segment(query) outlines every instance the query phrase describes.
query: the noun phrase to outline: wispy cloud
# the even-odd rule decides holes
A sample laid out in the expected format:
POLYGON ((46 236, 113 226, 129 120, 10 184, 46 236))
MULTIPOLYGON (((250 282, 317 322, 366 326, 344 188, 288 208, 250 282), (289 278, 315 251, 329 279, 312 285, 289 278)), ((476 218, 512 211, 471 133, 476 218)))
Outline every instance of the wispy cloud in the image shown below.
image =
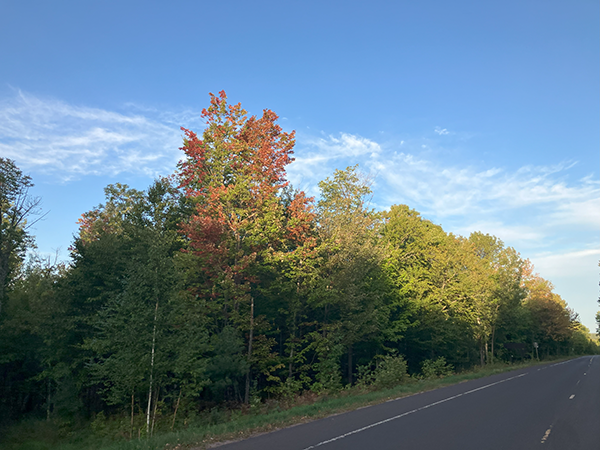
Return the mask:
POLYGON ((590 330, 595 330, 594 316, 598 308, 597 302, 598 296, 598 262, 600 258, 600 250, 597 239, 595 239, 595 248, 582 248, 570 251, 554 251, 528 255, 535 267, 535 271, 551 281, 555 287, 555 292, 562 296, 580 315, 582 321, 590 330))
MULTIPOLYGON (((403 201, 416 203, 438 217, 447 217, 474 213, 485 214, 492 211, 511 210, 528 207, 550 208, 554 217, 561 219, 571 211, 579 211, 586 209, 585 205, 600 197, 600 182, 587 179, 569 186, 563 179, 570 166, 566 164, 552 166, 524 167, 511 172, 501 168, 492 168, 480 169, 467 166, 449 165, 441 161, 434 161, 421 158, 412 154, 396 153, 387 161, 375 160, 367 161, 370 168, 375 169, 391 188, 386 196, 390 202, 403 201), (565 211, 561 215, 557 211, 565 211)), ((600 225, 598 214, 587 218, 600 225)))
POLYGON ((511 245, 519 248, 542 245, 544 239, 548 237, 545 232, 538 227, 525 223, 508 224, 498 220, 477 220, 475 221, 467 221, 458 226, 453 228, 453 232, 459 235, 468 236, 475 231, 481 231, 495 236, 500 237, 511 245))
MULTIPOLYGON (((592 176, 576 182, 567 182, 567 175, 574 162, 567 162, 550 166, 525 166, 513 171, 502 167, 477 167, 455 163, 421 148, 422 141, 409 139, 396 142, 378 142, 355 134, 345 133, 316 136, 298 133, 295 160, 289 168, 289 177, 294 185, 314 195, 318 194, 318 182, 331 175, 334 171, 357 163, 374 179, 375 205, 384 209, 395 203, 405 203, 453 231, 463 233, 479 230, 493 233, 510 242, 524 242, 531 246, 541 245, 560 229, 597 230, 600 225, 600 182, 592 176)), ((181 145, 180 124, 200 131, 202 125, 199 111, 189 110, 170 111, 128 104, 119 112, 73 105, 54 99, 42 99, 16 90, 13 97, 0 102, 0 155, 14 159, 26 170, 55 174, 57 179, 64 181, 90 175, 115 175, 127 172, 151 177, 171 173, 182 154, 178 149, 181 145)), ((441 136, 450 132, 446 128, 436 127, 434 131, 441 136)))
POLYGON ((297 159, 290 167, 292 183, 318 196, 317 183, 339 169, 358 163, 374 180, 374 205, 383 210, 394 204, 404 203, 420 212, 427 218, 442 225, 445 230, 465 236, 474 231, 479 231, 497 236, 533 262, 537 272, 555 284, 557 293, 561 294, 581 315, 587 325, 592 327, 598 294, 597 279, 597 265, 600 253, 597 231, 600 227, 600 180, 591 176, 576 180, 572 180, 574 162, 570 161, 552 165, 524 166, 519 168, 487 167, 458 163, 440 147, 434 151, 422 146, 424 139, 408 139, 397 142, 378 142, 354 135, 350 138, 347 146, 340 137, 322 137, 317 140, 299 136, 296 153, 297 159))
MULTIPOLYGON (((579 296, 581 305, 597 295, 597 262, 599 255, 597 231, 600 227, 600 181, 592 176, 579 180, 571 180, 569 174, 574 162, 516 168, 488 167, 458 163, 441 145, 426 137, 413 139, 408 137, 396 142, 379 142, 351 133, 315 136, 298 133, 294 162, 289 167, 288 173, 293 185, 318 196, 318 182, 331 175, 334 170, 357 164, 374 180, 374 206, 384 209, 393 204, 406 203, 449 231, 464 235, 476 230, 494 234, 531 258, 542 276, 549 277, 565 292, 577 293, 579 284, 586 282, 590 289, 579 296)), ((183 109, 173 112, 126 103, 119 112, 70 104, 56 99, 43 99, 16 90, 11 98, 0 101, 0 155, 16 160, 19 166, 28 171, 53 174, 57 180, 68 181, 90 175, 114 175, 130 173, 151 177, 172 172, 181 155, 181 125, 199 131, 203 126, 199 111, 183 109)), ((434 132, 441 138, 456 133, 436 126, 434 132)))
POLYGON ((516 169, 501 167, 479 167, 458 164, 441 155, 420 148, 421 142, 381 143, 354 135, 345 134, 340 137, 327 136, 316 139, 299 136, 295 163, 290 166, 290 175, 294 184, 317 196, 316 184, 334 171, 357 163, 374 178, 375 204, 382 209, 394 204, 405 203, 438 223, 442 223, 446 230, 465 235, 473 231, 481 231, 498 236, 510 245, 533 249, 543 249, 553 245, 578 245, 590 237, 574 238, 574 232, 591 233, 600 228, 600 181, 591 177, 569 182, 569 170, 576 164, 572 161, 546 166, 526 166, 516 169))
MULTIPOLYGON (((587 273, 591 273, 595 277, 598 271, 598 262, 600 259, 600 248, 590 248, 566 252, 554 253, 547 252, 531 256, 536 270, 552 278, 573 277, 571 276, 580 277, 587 273)), ((594 283, 595 287, 597 287, 597 283, 594 283)))
POLYGON ((142 109, 133 105, 127 105, 122 113, 95 108, 76 106, 54 99, 43 99, 18 91, 13 97, 0 102, 0 154, 17 161, 20 166, 26 169, 55 174, 63 181, 87 175, 114 175, 125 172, 154 176, 171 172, 181 155, 178 149, 181 145, 180 125, 200 118, 187 111, 177 114, 142 109))
POLYGON ((293 184, 309 192, 314 196, 317 192, 317 183, 332 173, 334 169, 343 169, 348 165, 352 165, 373 159, 377 161, 381 156, 382 149, 379 144, 369 139, 347 133, 341 133, 336 136, 332 135, 317 137, 302 135, 298 136, 298 144, 294 155, 295 160, 289 168, 288 173, 293 184))

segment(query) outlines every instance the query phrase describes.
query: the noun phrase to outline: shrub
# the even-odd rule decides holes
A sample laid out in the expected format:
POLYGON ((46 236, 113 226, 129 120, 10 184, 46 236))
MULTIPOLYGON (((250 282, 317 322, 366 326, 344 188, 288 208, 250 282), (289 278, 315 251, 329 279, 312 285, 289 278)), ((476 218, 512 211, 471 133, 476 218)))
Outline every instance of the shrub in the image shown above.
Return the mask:
POLYGON ((439 378, 451 375, 454 369, 453 366, 447 363, 444 357, 439 357, 433 360, 429 359, 422 362, 422 371, 422 377, 426 379, 435 378, 439 378))
POLYGON ((403 356, 386 355, 379 357, 374 369, 369 366, 362 366, 358 368, 358 385, 365 386, 372 386, 376 388, 390 388, 402 383, 408 378, 406 361, 403 356))

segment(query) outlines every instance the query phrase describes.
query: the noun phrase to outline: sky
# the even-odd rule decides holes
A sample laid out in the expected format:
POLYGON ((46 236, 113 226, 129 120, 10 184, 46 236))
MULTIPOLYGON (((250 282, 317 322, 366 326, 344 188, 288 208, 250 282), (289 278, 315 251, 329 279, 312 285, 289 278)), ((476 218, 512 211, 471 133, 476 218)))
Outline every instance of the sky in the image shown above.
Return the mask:
POLYGON ((373 206, 383 210, 394 204, 406 204, 448 232, 466 236, 475 230, 494 235, 532 261, 538 273, 551 282, 589 329, 595 330, 594 314, 597 310, 600 250, 600 39, 599 4, 596 0, 560 1, 552 0, 462 1, 242 1, 64 1, 0 0, 0 156, 12 159, 36 183, 31 195, 40 196, 45 217, 33 228, 40 254, 56 254, 66 261, 79 216, 103 201, 105 185, 119 182, 144 190, 156 177, 172 174, 181 155, 182 126, 200 133, 204 127, 200 111, 209 104, 209 94, 225 90, 231 103, 240 103, 251 114, 259 115, 267 108, 277 113, 284 131, 296 130, 295 161, 287 168, 290 182, 312 195, 318 195, 317 182, 354 163, 373 180, 373 206))

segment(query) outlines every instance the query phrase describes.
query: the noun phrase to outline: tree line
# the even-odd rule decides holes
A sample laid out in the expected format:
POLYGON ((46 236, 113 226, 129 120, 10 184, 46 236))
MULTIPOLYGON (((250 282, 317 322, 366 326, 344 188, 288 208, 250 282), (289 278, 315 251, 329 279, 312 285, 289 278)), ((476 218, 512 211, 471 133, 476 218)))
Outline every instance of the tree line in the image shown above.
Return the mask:
POLYGON ((568 305, 517 251, 493 236, 474 231, 468 238, 448 233, 406 205, 394 205, 386 212, 370 208, 371 182, 353 165, 320 182, 318 201, 293 188, 286 178, 286 166, 293 161, 294 133, 282 131, 272 110, 251 118, 240 105, 230 105, 223 91, 210 97, 210 106, 202 112, 207 125, 201 136, 184 128, 183 157, 172 177, 158 179, 143 192, 118 183, 105 188, 106 202, 83 214, 66 264, 24 257, 33 244, 26 222, 39 203, 27 195, 32 182, 11 160, 0 159, 0 414, 6 423, 31 415, 68 420, 110 415, 128 418, 123 426, 130 434, 151 433, 158 419, 171 428, 185 427, 186 419, 215 407, 232 408, 273 399, 289 399, 306 392, 328 393, 356 384, 387 386, 401 381, 406 375, 429 376, 501 361, 509 362, 528 357, 598 353, 598 347, 568 305), (527 355, 510 349, 507 343, 525 344, 527 355))

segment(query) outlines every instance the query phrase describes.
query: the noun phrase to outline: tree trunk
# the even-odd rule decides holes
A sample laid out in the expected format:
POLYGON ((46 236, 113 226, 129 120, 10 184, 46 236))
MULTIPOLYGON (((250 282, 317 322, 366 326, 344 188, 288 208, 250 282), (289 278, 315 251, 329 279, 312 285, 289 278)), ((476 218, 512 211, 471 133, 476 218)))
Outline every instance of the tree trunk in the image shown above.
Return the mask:
POLYGON ((175 408, 173 419, 171 427, 171 432, 174 428, 176 418, 176 416, 180 402, 182 391, 180 387, 180 392, 178 398, 175 408))
MULTIPOLYGON (((2 307, 4 299, 5 292, 5 288, 10 280, 8 280, 9 266, 10 255, 15 251, 9 240, 0 245, 0 315, 2 311, 2 307)), ((0 212, 0 220, 2 220, 3 216, 1 209, 0 212)), ((10 234, 12 230, 9 225, 8 233, 10 234)), ((8 239, 8 236, 3 239, 8 239)))
POLYGON ((293 325, 290 338, 291 346, 288 369, 288 378, 291 378, 293 373, 293 362, 295 346, 296 323, 296 311, 294 311, 293 320, 293 325))
POLYGON ((154 321, 152 342, 151 355, 150 380, 148 398, 148 402, 146 416, 146 428, 147 434, 149 437, 150 429, 150 416, 152 400, 153 376, 154 363, 155 351, 156 335, 157 323, 157 315, 159 304, 158 299, 157 299, 155 308, 154 321))
POLYGON ((160 390, 159 386, 156 391, 154 403, 153 412, 152 423, 150 435, 151 435, 152 437, 155 424, 157 407, 159 396, 160 390))
POLYGON ((51 405, 51 388, 50 379, 48 376, 47 385, 47 404, 46 411, 47 421, 50 421, 51 405))
POLYGON ((489 362, 489 356, 488 343, 486 340, 485 345, 485 361, 487 365, 489 362))
POLYGON ((246 376, 246 380, 244 402, 246 404, 250 403, 249 402, 250 384, 251 366, 252 349, 253 339, 254 311, 254 299, 251 295, 250 325, 248 347, 248 368, 246 376))
POLYGON ((292 346, 290 353, 290 357, 288 369, 288 378, 292 379, 293 369, 293 365, 294 351, 294 347, 292 346))
POLYGON ((483 367, 485 364, 485 353, 484 344, 482 339, 480 339, 480 346, 479 344, 480 350, 480 365, 483 367))
POLYGON ((353 381, 353 374, 352 367, 353 363, 352 358, 352 345, 348 345, 348 381, 349 385, 352 385, 353 381))
POLYGON ((495 330, 496 332, 495 326, 492 326, 491 341, 491 363, 494 364, 494 348, 495 334, 495 330))
POLYGON ((134 438, 133 437, 134 416, 134 393, 132 393, 131 398, 131 414, 130 433, 130 439, 134 438))

